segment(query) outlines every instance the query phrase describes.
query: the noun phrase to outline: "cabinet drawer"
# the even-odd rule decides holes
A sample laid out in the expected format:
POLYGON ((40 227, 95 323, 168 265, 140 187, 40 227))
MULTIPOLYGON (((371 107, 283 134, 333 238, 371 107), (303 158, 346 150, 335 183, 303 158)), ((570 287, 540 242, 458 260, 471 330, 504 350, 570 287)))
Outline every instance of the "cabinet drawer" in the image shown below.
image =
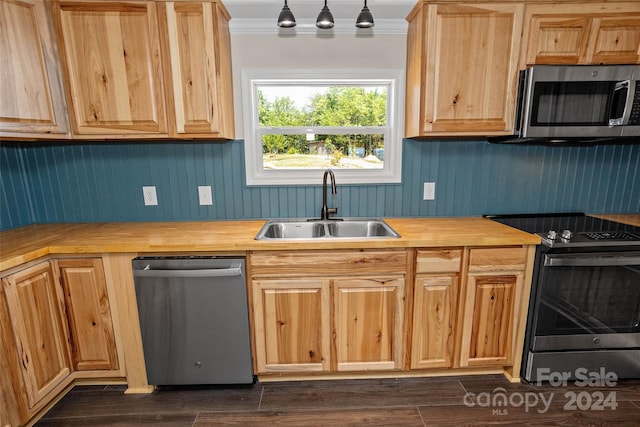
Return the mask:
POLYGON ((462 249, 440 249, 428 250, 418 249, 416 253, 416 273, 433 273, 460 272, 462 253, 462 249))
POLYGON ((469 272, 472 273, 477 272, 500 271, 520 271, 525 270, 527 250, 523 247, 514 247, 510 248, 494 248, 470 249, 469 272))
POLYGON ((373 274, 380 273, 385 275, 396 274, 405 274, 407 267, 407 251, 386 251, 372 250, 368 251, 304 251, 294 252, 290 251, 276 252, 255 252, 250 255, 251 276, 255 277, 260 276, 275 276, 279 277, 304 275, 309 276, 319 275, 326 276, 359 274, 373 274))

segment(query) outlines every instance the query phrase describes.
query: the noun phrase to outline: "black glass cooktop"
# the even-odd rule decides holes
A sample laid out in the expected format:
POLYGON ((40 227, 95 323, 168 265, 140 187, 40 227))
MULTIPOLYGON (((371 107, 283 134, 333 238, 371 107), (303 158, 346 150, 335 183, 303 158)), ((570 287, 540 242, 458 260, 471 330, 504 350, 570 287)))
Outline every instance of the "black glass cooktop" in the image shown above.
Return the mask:
POLYGON ((640 227, 588 216, 583 213, 552 213, 548 214, 525 214, 503 215, 485 215, 490 219, 526 232, 540 235, 547 246, 569 245, 624 245, 631 244, 636 245, 640 244, 640 227))

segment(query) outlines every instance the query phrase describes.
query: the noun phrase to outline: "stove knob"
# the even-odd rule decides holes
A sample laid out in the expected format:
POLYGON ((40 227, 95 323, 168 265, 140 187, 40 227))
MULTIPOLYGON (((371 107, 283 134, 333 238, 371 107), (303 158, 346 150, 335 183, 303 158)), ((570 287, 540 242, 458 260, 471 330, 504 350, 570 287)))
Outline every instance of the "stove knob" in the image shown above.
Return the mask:
POLYGON ((569 240, 573 237, 573 232, 572 234, 571 230, 565 229, 567 230, 563 230, 562 235, 561 234, 562 239, 569 240))
POLYGON ((551 240, 555 240, 557 237, 557 232, 553 230, 550 230, 547 235, 547 238, 551 240))

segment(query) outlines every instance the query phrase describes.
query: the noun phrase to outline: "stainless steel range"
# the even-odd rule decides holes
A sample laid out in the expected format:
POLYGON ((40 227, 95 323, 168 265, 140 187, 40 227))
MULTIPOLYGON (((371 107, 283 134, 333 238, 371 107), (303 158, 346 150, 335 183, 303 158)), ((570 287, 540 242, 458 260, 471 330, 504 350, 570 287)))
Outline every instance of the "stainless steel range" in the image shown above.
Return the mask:
POLYGON ((603 369, 616 374, 618 378, 640 378, 640 228, 587 216, 581 213, 568 214, 502 215, 488 217, 504 224, 542 236, 542 243, 538 248, 536 254, 521 375, 526 382, 541 382, 551 373, 561 372, 573 379, 577 372, 599 372, 603 369))

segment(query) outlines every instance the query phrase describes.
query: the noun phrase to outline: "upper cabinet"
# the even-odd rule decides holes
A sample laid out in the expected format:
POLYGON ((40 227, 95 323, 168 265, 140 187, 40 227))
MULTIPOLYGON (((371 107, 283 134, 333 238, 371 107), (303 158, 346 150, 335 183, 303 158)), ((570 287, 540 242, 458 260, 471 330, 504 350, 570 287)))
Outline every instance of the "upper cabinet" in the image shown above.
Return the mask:
POLYGON ((71 119, 74 134, 83 137, 137 135, 159 136, 167 133, 166 119, 156 4, 152 2, 131 3, 115 2, 79 2, 61 1, 56 4, 58 10, 60 43, 62 52, 62 60, 68 81, 71 119))
POLYGON ((215 1, 176 2, 134 1, 76 1, 58 0, 55 4, 63 66, 68 82, 67 90, 74 136, 81 138, 156 138, 160 137, 211 138, 234 138, 232 97, 230 43, 228 27, 229 16, 222 4, 215 1))
POLYGON ((227 138, 234 138, 233 103, 230 38, 228 22, 230 18, 226 10, 218 3, 190 2, 169 2, 161 5, 161 23, 165 24, 164 32, 167 36, 169 55, 165 55, 165 69, 170 77, 167 86, 167 96, 175 121, 171 123, 173 135, 181 137, 216 136, 227 138))
POLYGON ((0 0, 0 55, 2 62, 0 69, 0 136, 19 138, 67 138, 69 131, 69 127, 53 27, 48 7, 50 3, 40 0, 0 0))
POLYGON ((470 3, 433 4, 427 1, 421 1, 408 17, 407 74, 405 137, 448 135, 480 135, 502 134, 512 129, 516 90, 516 83, 524 7, 523 3, 494 4, 470 3))
POLYGON ((629 64, 640 63, 640 1, 630 3, 614 3, 570 5, 564 4, 536 4, 527 6, 525 16, 524 65, 541 64, 629 64))
POLYGON ((584 0, 568 0, 557 2, 551 0, 525 1, 512 0, 479 2, 458 2, 450 0, 420 0, 408 17, 405 137, 467 136, 491 136, 512 134, 516 99, 518 70, 534 64, 629 64, 640 63, 640 3, 636 0, 623 0, 615 2, 584 0))

